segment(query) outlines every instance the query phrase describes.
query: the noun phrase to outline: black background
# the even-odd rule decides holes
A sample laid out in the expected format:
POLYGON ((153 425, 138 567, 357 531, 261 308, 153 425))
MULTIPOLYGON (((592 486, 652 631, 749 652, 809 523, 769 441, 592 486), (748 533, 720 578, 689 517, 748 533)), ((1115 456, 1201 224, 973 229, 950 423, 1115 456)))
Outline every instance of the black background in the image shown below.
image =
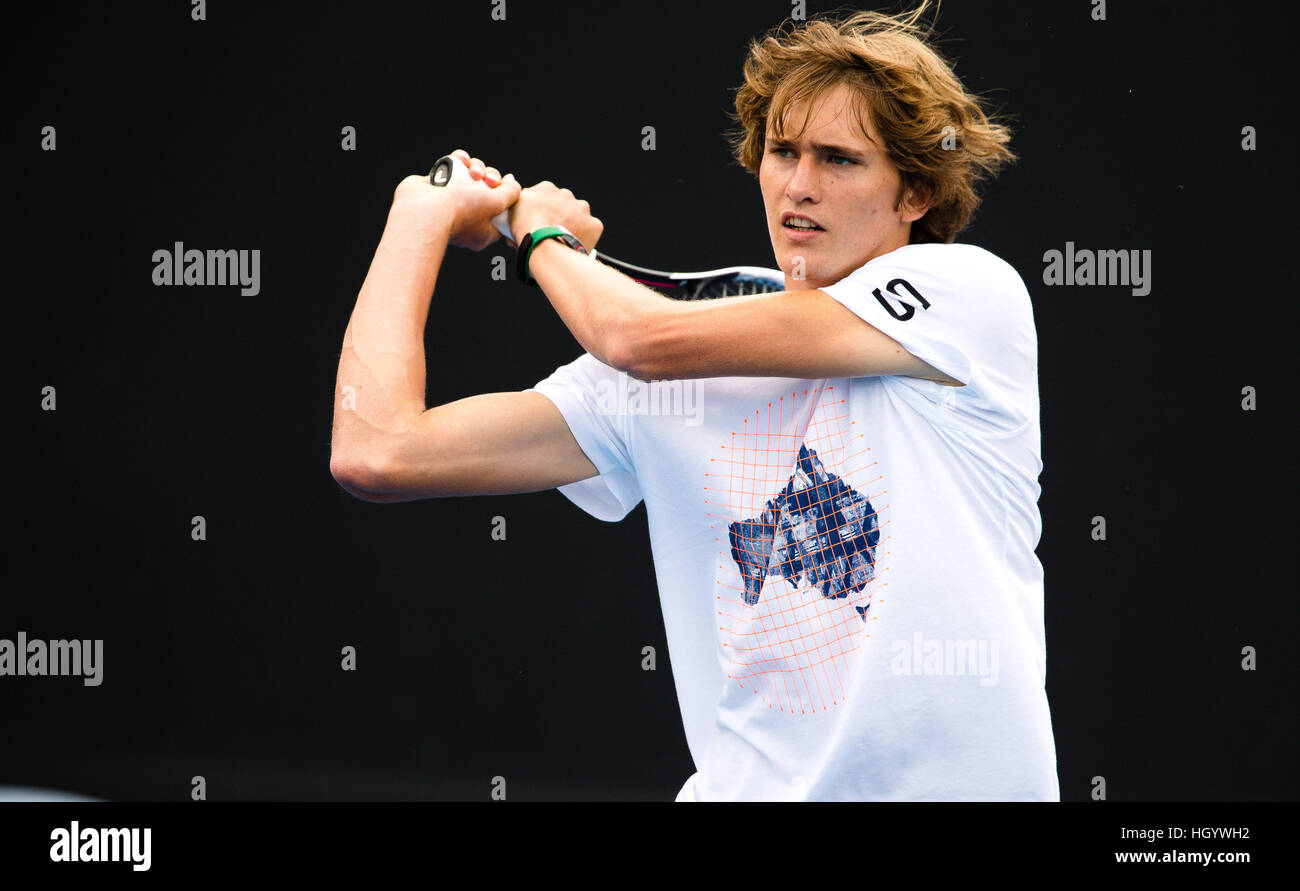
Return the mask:
MULTIPOLYGON (((0 678, 0 783, 48 786, 119 800, 188 799, 191 776, 205 775, 210 799, 487 799, 492 776, 506 777, 511 798, 671 798, 692 770, 675 698, 642 505, 619 525, 594 521, 557 492, 372 506, 347 496, 328 474, 330 428, 339 345, 398 180, 460 146, 530 183, 547 178, 592 201, 610 254, 666 269, 773 263, 756 182, 731 161, 722 136, 747 41, 790 13, 785 3, 508 3, 506 22, 492 22, 488 0, 452 3, 209 4, 207 21, 191 21, 189 3, 30 4, 8 12, 10 127, 7 473, 10 493, 0 637, 104 639, 104 685, 84 688, 76 678, 0 678), (262 293, 152 285, 154 250, 186 247, 261 250, 262 293), (357 647, 359 671, 339 670, 342 646, 357 647), (57 127, 57 152, 40 150, 42 126, 57 127), (207 541, 190 540, 192 516, 207 517, 207 541), (342 127, 357 127, 357 151, 340 150, 342 127), (57 387, 57 412, 39 408, 44 386, 57 387), (657 151, 641 150, 642 126, 657 128, 657 151), (645 645, 657 648, 658 671, 640 670, 645 645), (489 537, 496 515, 508 520, 507 541, 489 537)), ((1111 3, 1101 23, 1086 0, 1045 3, 944 3, 940 45, 966 83, 1013 116, 1020 163, 1002 174, 962 240, 985 246, 1019 269, 1033 296, 1040 346, 1048 679, 1063 800, 1085 800, 1100 775, 1112 800, 1296 799, 1295 463, 1282 421, 1293 405, 1295 143, 1291 38, 1258 10, 1225 4, 1111 3), (1152 289, 1043 286, 1043 252, 1077 247, 1152 250, 1152 289), (1258 388, 1258 411, 1241 410, 1242 387, 1258 388), (1242 647, 1258 649, 1258 671, 1241 671, 1242 647), (1091 540, 1092 516, 1107 517, 1108 540, 1091 540), (1241 150, 1244 125, 1258 128, 1258 151, 1241 150)), ((427 332, 429 406, 483 392, 526 389, 582 352, 539 292, 488 276, 495 248, 451 253, 441 273, 427 332)))

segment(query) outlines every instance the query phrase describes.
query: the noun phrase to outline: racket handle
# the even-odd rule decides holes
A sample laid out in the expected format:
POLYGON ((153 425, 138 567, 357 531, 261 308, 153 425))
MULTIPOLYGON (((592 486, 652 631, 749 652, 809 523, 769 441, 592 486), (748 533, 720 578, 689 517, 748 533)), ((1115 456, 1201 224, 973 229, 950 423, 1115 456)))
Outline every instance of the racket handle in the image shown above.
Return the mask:
MULTIPOLYGON (((429 176, 430 183, 434 186, 443 187, 454 181, 461 180, 473 181, 469 175, 468 169, 462 161, 449 155, 445 155, 437 160, 430 171, 429 176)), ((493 217, 492 223, 507 239, 513 242, 514 237, 508 225, 508 210, 500 213, 493 217)), ((478 184, 486 188, 486 184, 479 180, 478 184)))

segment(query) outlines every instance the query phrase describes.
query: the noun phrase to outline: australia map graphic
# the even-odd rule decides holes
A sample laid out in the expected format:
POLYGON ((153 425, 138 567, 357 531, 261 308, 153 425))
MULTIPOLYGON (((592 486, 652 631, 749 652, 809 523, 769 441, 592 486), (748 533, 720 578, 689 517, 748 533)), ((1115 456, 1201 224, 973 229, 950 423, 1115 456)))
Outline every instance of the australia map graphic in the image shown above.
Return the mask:
MULTIPOLYGON (((793 473, 783 491, 767 501, 759 517, 730 523, 729 530, 732 557, 745 582, 744 602, 751 607, 759 602, 767 577, 779 577, 795 587, 802 585, 819 587, 824 598, 839 599, 862 590, 875 575, 875 550, 880 537, 876 513, 868 499, 844 483, 840 477, 825 470, 815 451, 802 444, 793 473)), ((865 622, 868 607, 854 607, 865 622)))

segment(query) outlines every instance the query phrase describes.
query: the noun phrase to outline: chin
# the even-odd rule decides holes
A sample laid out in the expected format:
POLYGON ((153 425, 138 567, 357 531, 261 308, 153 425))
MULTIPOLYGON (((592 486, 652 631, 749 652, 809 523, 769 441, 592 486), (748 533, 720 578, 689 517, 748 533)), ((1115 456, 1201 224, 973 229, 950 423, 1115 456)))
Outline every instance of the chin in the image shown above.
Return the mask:
POLYGON ((788 277, 792 277, 794 272, 794 261, 796 256, 804 256, 802 284, 807 287, 819 287, 823 284, 829 284, 837 279, 828 278, 829 271, 823 261, 804 255, 790 255, 780 259, 779 268, 788 277))

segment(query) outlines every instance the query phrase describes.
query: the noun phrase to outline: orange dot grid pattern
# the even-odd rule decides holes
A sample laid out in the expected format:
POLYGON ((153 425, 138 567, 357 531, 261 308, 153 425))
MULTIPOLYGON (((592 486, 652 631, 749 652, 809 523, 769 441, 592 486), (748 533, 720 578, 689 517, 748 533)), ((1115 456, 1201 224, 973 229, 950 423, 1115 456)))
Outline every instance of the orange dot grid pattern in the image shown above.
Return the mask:
POLYGON ((883 601, 890 537, 886 512, 887 491, 864 435, 847 415, 844 399, 836 399, 833 386, 783 397, 754 412, 710 462, 705 489, 706 503, 719 546, 716 601, 720 635, 732 679, 776 710, 801 715, 820 712, 846 701, 852 654, 860 648, 883 601), (746 583, 732 555, 728 530, 731 522, 759 517, 769 501, 777 497, 798 471, 797 458, 801 444, 816 452, 824 470, 867 498, 874 509, 880 537, 874 550, 875 576, 862 589, 842 598, 826 598, 817 582, 794 586, 772 566, 766 576, 756 605, 745 603, 746 583), (805 415, 812 413, 802 434, 796 416, 805 415))

